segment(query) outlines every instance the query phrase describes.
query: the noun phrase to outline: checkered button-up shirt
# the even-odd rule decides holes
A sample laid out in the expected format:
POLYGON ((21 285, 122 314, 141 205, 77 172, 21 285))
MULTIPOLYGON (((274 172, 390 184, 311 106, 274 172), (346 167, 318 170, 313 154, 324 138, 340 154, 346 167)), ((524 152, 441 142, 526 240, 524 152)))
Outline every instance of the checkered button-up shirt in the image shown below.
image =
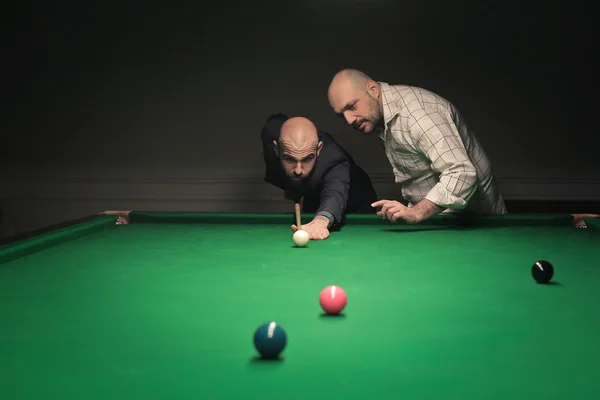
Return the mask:
POLYGON ((495 183, 490 161, 475 136, 467 127, 456 108, 444 98, 422 88, 400 85, 390 85, 384 82, 379 82, 381 88, 385 129, 379 134, 395 176, 395 181, 401 185, 402 194, 411 207, 425 198, 447 210, 444 212, 470 211, 480 214, 506 214, 504 201, 495 183))

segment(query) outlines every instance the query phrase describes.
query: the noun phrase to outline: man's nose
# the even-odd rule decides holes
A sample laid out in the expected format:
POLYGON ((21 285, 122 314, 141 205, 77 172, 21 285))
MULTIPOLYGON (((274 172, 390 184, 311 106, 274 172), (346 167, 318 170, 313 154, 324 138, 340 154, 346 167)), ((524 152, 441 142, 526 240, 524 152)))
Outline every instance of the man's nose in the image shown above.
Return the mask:
POLYGON ((346 112, 345 114, 344 112, 344 117, 349 125, 352 125, 354 122, 356 118, 348 112, 346 112))
POLYGON ((296 166, 294 170, 294 173, 297 175, 301 175, 302 173, 302 167, 301 163, 297 163, 299 164, 296 164, 296 166))

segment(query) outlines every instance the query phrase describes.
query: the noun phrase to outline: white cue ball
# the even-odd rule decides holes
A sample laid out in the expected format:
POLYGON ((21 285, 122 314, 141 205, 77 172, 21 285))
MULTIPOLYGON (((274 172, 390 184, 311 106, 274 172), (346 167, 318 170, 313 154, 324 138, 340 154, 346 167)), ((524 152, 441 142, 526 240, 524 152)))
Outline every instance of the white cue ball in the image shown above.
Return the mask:
POLYGON ((302 230, 297 230, 293 235, 293 240, 295 244, 299 247, 304 247, 309 241, 310 237, 308 233, 306 231, 302 230))

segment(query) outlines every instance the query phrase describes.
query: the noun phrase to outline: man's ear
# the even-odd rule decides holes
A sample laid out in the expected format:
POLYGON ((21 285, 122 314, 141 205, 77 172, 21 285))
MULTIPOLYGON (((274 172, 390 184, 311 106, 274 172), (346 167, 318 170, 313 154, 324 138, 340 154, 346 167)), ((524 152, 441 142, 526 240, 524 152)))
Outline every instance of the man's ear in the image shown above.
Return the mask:
POLYGON ((319 141, 317 148, 317 156, 319 155, 323 147, 323 142, 321 141, 319 141))
POLYGON ((274 140, 273 142, 273 146, 276 156, 279 157, 279 147, 277 141, 274 140))
POLYGON ((366 88, 367 92, 374 98, 378 100, 380 92, 380 88, 378 84, 373 80, 369 79, 367 82, 366 88))

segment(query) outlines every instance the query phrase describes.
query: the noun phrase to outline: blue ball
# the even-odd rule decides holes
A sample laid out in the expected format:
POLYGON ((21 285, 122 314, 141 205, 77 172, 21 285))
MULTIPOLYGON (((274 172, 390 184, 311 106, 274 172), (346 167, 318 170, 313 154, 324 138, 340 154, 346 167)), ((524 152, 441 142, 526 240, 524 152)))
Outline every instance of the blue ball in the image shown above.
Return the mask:
POLYGON ((255 332, 254 337, 254 346, 262 357, 270 359, 277 358, 286 346, 287 340, 285 331, 275 321, 261 325, 255 332))

